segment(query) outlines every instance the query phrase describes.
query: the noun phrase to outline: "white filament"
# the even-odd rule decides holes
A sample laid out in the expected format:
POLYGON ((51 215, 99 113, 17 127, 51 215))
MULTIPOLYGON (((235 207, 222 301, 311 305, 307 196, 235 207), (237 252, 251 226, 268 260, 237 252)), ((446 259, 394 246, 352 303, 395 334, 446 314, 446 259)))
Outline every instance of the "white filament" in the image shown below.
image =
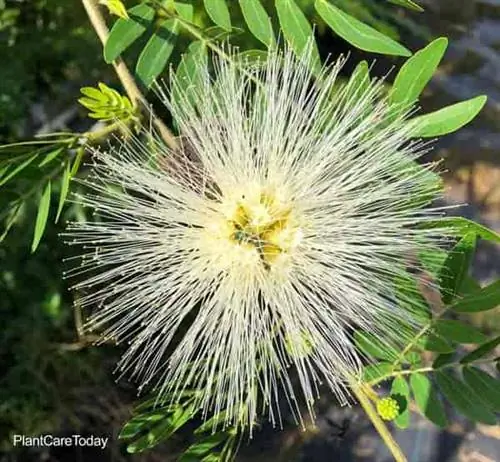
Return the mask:
POLYGON ((213 78, 205 65, 199 64, 197 87, 173 80, 174 98, 168 92, 162 95, 182 134, 184 149, 174 154, 151 134, 144 140, 133 139, 107 151, 94 152, 95 171, 85 182, 94 191, 77 200, 96 210, 99 220, 71 224, 71 241, 90 249, 76 272, 86 276, 76 287, 84 293, 81 302, 93 311, 86 328, 130 344, 119 368, 139 378, 143 386, 153 381, 161 395, 176 400, 184 389, 197 389, 196 402, 206 415, 225 410, 224 423, 250 427, 262 413, 279 423, 282 399, 286 399, 300 422, 299 405, 304 402, 313 417, 313 404, 322 383, 329 387, 342 403, 348 399, 347 378, 359 374, 362 354, 353 346, 352 329, 361 328, 391 345, 403 336, 401 325, 418 326, 410 308, 412 301, 395 292, 395 279, 407 277, 408 258, 437 245, 436 231, 419 226, 434 215, 420 211, 421 198, 435 197, 439 188, 426 169, 416 168, 414 162, 424 151, 425 145, 410 141, 412 126, 382 97, 382 83, 350 81, 341 87, 338 75, 344 61, 340 60, 313 79, 308 70, 308 58, 296 59, 290 51, 272 53, 262 67, 216 60, 213 78), (240 203, 251 216, 254 228, 286 215, 286 223, 278 226, 280 235, 272 235, 281 250, 271 259, 259 246, 236 241, 227 227, 240 203), (258 201, 264 191, 271 194, 275 210, 258 201))

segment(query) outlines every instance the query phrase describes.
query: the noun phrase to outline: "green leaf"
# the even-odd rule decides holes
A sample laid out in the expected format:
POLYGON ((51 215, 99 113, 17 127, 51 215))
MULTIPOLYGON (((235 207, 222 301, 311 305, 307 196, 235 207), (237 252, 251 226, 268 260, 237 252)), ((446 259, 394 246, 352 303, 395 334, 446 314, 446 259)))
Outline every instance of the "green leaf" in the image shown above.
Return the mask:
POLYGON ((388 362, 378 362, 380 363, 370 364, 363 368, 362 376, 363 382, 374 382, 383 377, 390 374, 393 369, 392 363, 388 362))
POLYGON ((411 52, 403 46, 390 38, 339 9, 331 4, 326 0, 315 0, 315 9, 324 21, 340 36, 348 42, 359 49, 371 52, 391 55, 410 56, 411 52))
POLYGON ((194 432, 195 434, 199 434, 211 431, 213 430, 213 428, 223 424, 227 414, 227 411, 222 411, 217 413, 207 420, 197 428, 194 432))
POLYGON ((220 432, 206 437, 198 441, 190 446, 178 460, 178 462, 186 462, 194 460, 200 460, 200 457, 204 456, 219 445, 229 436, 224 432, 220 432))
POLYGON ((174 85, 172 92, 174 98, 181 104, 181 91, 189 100, 192 105, 196 105, 195 89, 201 85, 200 67, 206 65, 208 57, 205 44, 201 41, 194 41, 189 46, 187 52, 183 56, 181 61, 176 71, 176 75, 175 79, 176 85, 174 85))
POLYGON ((420 354, 414 351, 410 351, 410 352, 406 354, 404 358, 406 362, 412 366, 413 368, 418 367, 420 367, 422 363, 422 358, 420 354))
POLYGON ((397 350, 392 346, 385 343, 374 335, 372 334, 362 332, 358 330, 354 334, 355 345, 363 352, 368 355, 376 358, 391 361, 395 361, 398 356, 397 350))
POLYGON ((500 343, 500 336, 484 343, 474 350, 465 356, 460 360, 460 363, 465 364, 472 362, 483 357, 494 350, 500 343))
POLYGON ((50 181, 48 181, 42 193, 39 203, 37 215, 35 225, 34 233, 31 250, 33 252, 35 252, 43 235, 46 225, 49 213, 50 206, 51 192, 51 185, 50 181))
POLYGON ((142 413, 134 416, 131 420, 126 423, 120 432, 118 439, 129 439, 134 437, 142 432, 146 429, 153 426, 159 422, 167 419, 169 414, 170 414, 170 410, 166 409, 156 409, 149 412, 142 413))
POLYGON ((229 10, 225 0, 203 0, 205 8, 209 16, 215 24, 226 30, 230 31, 232 26, 231 27, 231 22, 229 10))
POLYGON ((444 250, 439 250, 435 251, 433 250, 431 251, 424 251, 419 254, 419 258, 426 272, 430 273, 433 277, 437 279, 445 262, 448 255, 444 250))
POLYGON ((131 102, 127 96, 122 96, 115 90, 100 82, 98 85, 99 89, 88 87, 81 88, 80 92, 86 96, 77 101, 91 111, 89 117, 102 120, 111 120, 118 119, 125 120, 134 115, 135 110, 131 102))
POLYGON ((472 276, 468 275, 466 275, 463 281, 459 290, 459 295, 465 296, 477 292, 481 290, 481 286, 472 276))
POLYGON ((57 212, 55 222, 57 223, 59 219, 63 209, 64 203, 65 203, 69 188, 69 185, 71 177, 70 173, 71 167, 69 162, 66 162, 65 169, 61 181, 60 192, 57 212))
POLYGON ((467 312, 472 313, 485 311, 493 309, 500 305, 500 280, 492 283, 485 287, 469 293, 467 295, 460 299, 451 306, 452 309, 458 312, 467 312))
POLYGON ((394 422, 398 427, 403 429, 407 428, 410 422, 410 412, 409 408, 410 396, 410 389, 408 384, 405 378, 400 375, 393 380, 391 390, 391 396, 398 401, 400 408, 400 412, 394 422))
POLYGON ((268 54, 266 51, 260 50, 246 50, 246 51, 239 53, 235 56, 235 60, 244 64, 259 65, 265 65, 268 54))
POLYGON ((193 20, 194 13, 194 9, 193 5, 185 3, 179 2, 174 2, 175 9, 178 14, 180 18, 184 19, 185 21, 192 22, 193 20))
POLYGON ((411 0, 387 0, 391 3, 398 5, 420 12, 425 11, 422 7, 411 0))
POLYGON ((455 351, 454 347, 451 343, 439 336, 438 336, 431 332, 430 331, 427 335, 420 338, 418 344, 422 346, 425 350, 434 352, 443 353, 450 353, 455 351))
POLYGON ((476 246, 476 234, 471 232, 463 236, 457 244, 452 248, 447 257, 439 275, 439 284, 443 301, 445 304, 449 304, 455 297, 458 293, 464 279, 468 272, 476 246))
POLYGON ((457 379, 448 372, 440 371, 435 373, 437 383, 441 391, 446 398, 458 411, 471 420, 491 425, 496 423, 495 415, 487 408, 473 390, 466 384, 457 379))
POLYGON ((128 15, 125 7, 121 0, 100 0, 99 3, 105 5, 108 9, 110 13, 111 14, 115 15, 121 18, 128 19, 129 17, 128 15))
POLYGON ((271 21, 269 16, 259 0, 239 0, 239 5, 246 23, 251 33, 261 42, 269 48, 275 44, 275 39, 271 21))
POLYGON ((404 109, 413 104, 419 97, 421 93, 434 74, 445 52, 448 42, 447 38, 440 38, 435 40, 409 58, 401 68, 396 77, 392 88, 389 94, 389 101, 393 104, 398 104, 404 109))
POLYGON ((412 119, 411 122, 415 124, 416 129, 411 135, 415 137, 434 137, 444 135, 455 131, 464 126, 474 119, 481 110, 485 104, 487 99, 486 95, 482 95, 441 109, 431 113, 422 115, 412 119))
POLYGON ((471 233, 475 233, 479 237, 488 241, 496 242, 500 243, 500 234, 480 224, 462 217, 449 217, 445 218, 442 218, 438 220, 431 220, 425 223, 424 227, 429 229, 436 228, 449 228, 449 230, 454 231, 456 236, 464 236, 471 233))
POLYGON ((138 58, 136 69, 136 73, 144 86, 149 87, 164 69, 170 57, 175 46, 179 25, 178 19, 169 19, 162 23, 149 40, 138 58))
POLYGON ((414 277, 408 274, 404 276, 399 276, 395 278, 394 284, 397 295, 398 302, 400 306, 410 313, 415 320, 423 324, 427 323, 431 320, 432 316, 430 307, 414 277))
POLYGON ((433 369, 438 369, 453 362, 454 361, 455 353, 453 352, 449 352, 451 353, 447 353, 439 354, 434 361, 432 365, 433 369))
POLYGON ((119 18, 112 27, 104 48, 104 58, 107 63, 111 63, 115 60, 134 42, 143 34, 151 23, 155 14, 155 10, 145 3, 142 3, 130 9, 128 12, 130 19, 119 18))
POLYGON ((177 405, 172 413, 166 416, 158 412, 151 414, 147 420, 142 416, 138 416, 133 419, 127 425, 135 420, 140 428, 139 431, 131 425, 129 430, 125 431, 124 435, 120 435, 121 438, 128 438, 128 435, 135 436, 140 433, 145 429, 148 430, 146 434, 139 437, 132 443, 127 446, 127 452, 132 453, 141 452, 158 444, 160 441, 168 438, 192 418, 194 410, 192 405, 185 407, 177 405), (146 421, 141 423, 141 418, 146 421))
POLYGON ((360 61, 357 65, 353 72, 349 81, 350 91, 350 97, 355 97, 358 95, 364 95, 370 86, 370 82, 369 67, 367 61, 360 61))
POLYGON ((487 336, 474 327, 457 320, 439 320, 434 324, 434 328, 437 334, 448 340, 455 341, 461 343, 481 343, 487 340, 487 336))
POLYGON ((44 154, 43 158, 37 166, 42 167, 46 165, 59 156, 64 149, 62 148, 58 148, 54 150, 45 154, 44 154))
POLYGON ((12 179, 23 170, 27 167, 37 158, 38 154, 39 153, 36 153, 17 166, 9 172, 4 176, 2 175, 1 179, 0 180, 0 186, 2 186, 12 179))
POLYGON ((494 411, 499 412, 500 410, 500 381, 480 369, 473 367, 464 367, 463 372, 464 380, 469 386, 483 401, 488 407, 494 411))
POLYGON ((438 426, 442 428, 446 427, 448 424, 443 405, 430 380, 424 375, 420 373, 415 373, 410 376, 410 385, 417 405, 421 412, 431 421, 438 426))
POLYGON ((316 43, 314 40, 312 28, 309 22, 302 11, 294 0, 276 0, 275 5, 277 12, 280 25, 285 38, 297 56, 301 57, 306 49, 311 46, 311 69, 317 74, 321 69, 321 63, 316 43))

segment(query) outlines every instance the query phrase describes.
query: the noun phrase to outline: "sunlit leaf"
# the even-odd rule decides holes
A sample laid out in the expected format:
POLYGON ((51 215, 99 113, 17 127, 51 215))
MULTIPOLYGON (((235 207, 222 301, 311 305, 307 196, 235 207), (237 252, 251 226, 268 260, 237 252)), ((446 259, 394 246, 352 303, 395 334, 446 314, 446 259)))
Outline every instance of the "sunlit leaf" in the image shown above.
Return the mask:
POLYGON ((393 364, 389 362, 378 362, 380 363, 370 364, 363 368, 362 377, 364 382, 372 382, 377 381, 382 377, 388 375, 392 372, 393 368, 393 364))
POLYGON ((410 397, 410 389, 408 384, 406 380, 403 376, 398 376, 393 380, 391 389, 391 393, 392 397, 396 399, 400 407, 400 412, 394 421, 398 427, 403 429, 407 428, 410 422, 410 411, 409 407, 410 397))
POLYGON ((226 30, 231 30, 231 22, 229 10, 227 5, 226 0, 203 0, 205 8, 209 16, 214 23, 226 30))
POLYGON ((271 21, 269 16, 259 0, 239 0, 239 4, 246 23, 251 33, 261 42, 269 48, 275 43, 275 39, 271 21))
POLYGON ((449 424, 445 414, 443 405, 431 382, 428 377, 423 374, 417 372, 410 375, 410 386, 417 405, 420 410, 430 421, 443 428, 449 424))
POLYGON ((369 67, 367 61, 360 61, 357 65, 353 72, 349 81, 349 86, 350 90, 349 97, 354 98, 360 95, 364 95, 370 86, 370 82, 369 67))
POLYGON ((313 39, 313 34, 311 26, 307 18, 294 0, 276 0, 275 5, 283 34, 286 40, 290 45, 293 50, 298 56, 302 55, 309 45, 311 48, 311 68, 314 72, 318 72, 321 68, 321 63, 315 41, 313 39))
POLYGON ((447 419, 443 405, 430 380, 424 374, 418 373, 413 373, 410 377, 410 385, 417 405, 421 412, 431 421, 438 426, 443 428, 448 425, 447 419))
POLYGON ((415 124, 416 130, 411 134, 416 137, 434 137, 444 135, 455 131, 464 126, 474 119, 486 103, 487 97, 482 95, 441 109, 437 111, 419 116, 410 120, 415 124))
POLYGON ((265 65, 266 61, 268 55, 266 51, 260 50, 246 50, 246 51, 239 53, 235 56, 235 60, 242 63, 247 64, 254 65, 258 65, 262 66, 265 65))
POLYGON ((163 22, 158 28, 149 40, 139 56, 136 67, 136 74, 145 86, 149 87, 165 68, 175 46, 179 25, 178 19, 170 19, 163 22))
POLYGON ((85 96, 77 101, 90 111, 89 117, 105 121, 118 119, 125 120, 133 116, 136 110, 127 96, 121 95, 115 90, 101 82, 97 85, 100 88, 84 87, 79 91, 85 96))
POLYGON ((389 100, 391 103, 401 105, 402 109, 406 109, 410 105, 414 103, 419 97, 421 93, 434 74, 446 50, 448 42, 447 38, 440 38, 435 40, 409 58, 401 68, 396 77, 389 95, 389 100))
POLYGON ((370 26, 349 15, 333 5, 326 0, 315 0, 315 9, 324 21, 341 37, 359 49, 371 52, 391 55, 410 56, 411 52, 403 46, 370 26))
POLYGON ((104 47, 104 58, 107 63, 111 63, 116 59, 133 43, 143 34, 151 23, 155 14, 155 10, 144 2, 128 10, 129 19, 120 18, 116 21, 111 30, 104 47))
POLYGON ((181 62, 176 71, 175 85, 173 89, 173 98, 178 99, 180 98, 180 92, 185 93, 192 104, 197 104, 193 92, 201 85, 201 75, 199 75, 199 70, 201 66, 207 63, 208 56, 205 44, 201 41, 194 41, 189 46, 187 52, 183 56, 181 62))
POLYGON ((179 2, 174 2, 174 6, 176 11, 178 14, 178 16, 186 21, 191 22, 193 21, 194 12, 194 8, 193 5, 187 3, 179 2))
POLYGON ((100 0, 99 3, 102 4, 107 7, 110 13, 117 16, 121 18, 128 19, 129 17, 126 8, 122 2, 121 0, 100 0))

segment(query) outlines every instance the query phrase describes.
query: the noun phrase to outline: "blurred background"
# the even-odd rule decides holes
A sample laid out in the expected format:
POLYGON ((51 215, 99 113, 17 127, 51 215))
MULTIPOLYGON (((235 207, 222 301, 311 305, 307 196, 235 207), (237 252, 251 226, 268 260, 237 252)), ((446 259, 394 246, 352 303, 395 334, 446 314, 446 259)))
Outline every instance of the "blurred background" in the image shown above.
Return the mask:
MULTIPOLYGON (((142 455, 128 455, 117 437, 122 425, 130 416, 136 397, 135 386, 124 379, 117 382, 112 369, 122 350, 111 345, 95 347, 79 334, 80 315, 73 307, 67 281, 63 280, 64 262, 69 253, 59 235, 65 224, 49 225, 37 253, 29 253, 38 203, 34 196, 32 203, 28 201, 11 232, 0 246, 0 462, 20 462, 171 461, 175 441, 142 455), (105 451, 79 448, 21 449, 12 447, 12 434, 39 435, 46 433, 58 435, 87 434, 109 437, 110 443, 105 451)), ((444 35, 450 37, 450 46, 438 74, 425 91, 422 106, 427 111, 481 94, 488 95, 487 107, 472 124, 440 141, 433 153, 434 158, 443 159, 449 204, 464 204, 453 211, 500 231, 500 0, 421 0, 426 13, 413 13, 377 0, 340 0, 335 2, 354 15, 396 38, 415 51, 433 38, 444 35)), ((0 0, 0 143, 5 144, 56 131, 87 131, 94 125, 77 102, 80 88, 102 82, 120 90, 112 68, 102 60, 102 49, 79 0, 0 0)), ((390 462, 390 455, 357 408, 340 409, 326 396, 319 405, 317 429, 304 432, 290 424, 282 433, 263 427, 250 444, 243 442, 240 461, 361 461, 390 462)), ((491 462, 500 461, 500 428, 470 424, 457 415, 449 429, 441 431, 414 415, 412 429, 395 433, 411 462, 445 462, 450 461, 491 462)), ((372 62, 374 57, 352 49, 318 21, 317 30, 319 47, 323 55, 351 52, 350 69, 362 58, 372 62)), ((500 271, 500 248, 482 243, 472 271, 482 283, 498 278, 500 271)), ((490 332, 500 330, 499 309, 474 316, 473 322, 490 332)), ((373 69, 374 75, 385 75, 402 61, 377 56, 373 69)), ((64 220, 79 219, 85 211, 71 205, 65 212, 64 220)), ((4 210, 8 194, 0 195, 0 215, 4 210)), ((312 2, 302 0, 306 12, 312 2)))

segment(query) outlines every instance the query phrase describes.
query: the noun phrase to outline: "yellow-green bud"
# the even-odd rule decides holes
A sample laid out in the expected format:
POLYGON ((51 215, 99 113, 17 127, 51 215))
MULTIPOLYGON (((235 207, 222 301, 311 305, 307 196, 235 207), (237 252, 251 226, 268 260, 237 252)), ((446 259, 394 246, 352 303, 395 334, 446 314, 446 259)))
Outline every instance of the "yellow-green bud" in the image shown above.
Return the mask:
POLYGON ((306 331, 302 331, 300 334, 292 336, 293 335, 288 334, 285 339, 285 348, 288 354, 293 356, 306 357, 312 353, 314 349, 314 342, 310 333, 306 331))
POLYGON ((387 421, 394 420, 398 416, 400 412, 400 408, 398 402, 394 398, 390 397, 386 397, 379 400, 376 405, 377 411, 381 418, 387 421))

